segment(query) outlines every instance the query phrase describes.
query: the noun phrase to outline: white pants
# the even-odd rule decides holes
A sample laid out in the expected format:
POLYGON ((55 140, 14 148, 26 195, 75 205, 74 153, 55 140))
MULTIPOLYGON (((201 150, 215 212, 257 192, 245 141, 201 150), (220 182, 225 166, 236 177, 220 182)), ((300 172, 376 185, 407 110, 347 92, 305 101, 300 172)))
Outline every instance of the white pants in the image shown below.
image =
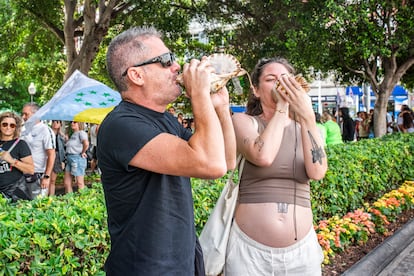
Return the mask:
POLYGON ((298 275, 302 276, 307 275, 321 275, 321 266, 324 256, 321 248, 318 242, 316 234, 312 226, 308 234, 300 241, 290 246, 282 248, 274 248, 259 243, 255 241, 242 232, 234 220, 232 227, 227 248, 226 257, 226 261, 224 271, 224 276, 261 276, 298 275))

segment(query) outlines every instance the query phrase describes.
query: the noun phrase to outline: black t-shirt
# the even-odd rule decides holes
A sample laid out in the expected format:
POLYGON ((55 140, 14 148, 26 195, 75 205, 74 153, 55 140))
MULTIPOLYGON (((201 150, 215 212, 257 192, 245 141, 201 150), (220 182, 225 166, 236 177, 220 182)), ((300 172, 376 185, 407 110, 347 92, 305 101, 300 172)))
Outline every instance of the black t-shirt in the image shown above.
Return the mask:
MULTIPOLYGON (((22 177, 23 173, 19 170, 15 168, 5 161, 3 159, 0 163, 0 187, 5 187, 13 183, 14 183, 22 177)), ((12 157, 19 160, 20 159, 31 155, 30 149, 27 143, 23 140, 19 140, 15 147, 14 147, 10 153, 12 157)), ((5 151, 9 150, 16 140, 17 139, 13 139, 13 140, 2 143, 2 149, 5 151)))
POLYGON ((104 119, 98 134, 97 151, 108 215, 108 227, 111 237, 111 251, 105 265, 106 275, 194 275, 195 229, 194 225, 193 202, 190 181, 189 177, 180 177, 160 174, 129 166, 128 163, 143 146, 157 135, 167 132, 187 140, 191 137, 191 132, 183 128, 173 116, 167 112, 161 113, 123 101, 104 119))

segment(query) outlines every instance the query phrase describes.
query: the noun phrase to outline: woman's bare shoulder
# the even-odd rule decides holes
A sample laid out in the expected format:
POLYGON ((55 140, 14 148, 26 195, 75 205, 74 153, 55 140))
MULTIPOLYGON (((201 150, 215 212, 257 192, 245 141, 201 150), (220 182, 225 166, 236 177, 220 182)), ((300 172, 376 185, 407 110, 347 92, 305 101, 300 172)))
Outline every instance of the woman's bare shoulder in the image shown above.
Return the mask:
POLYGON ((254 117, 245 113, 234 113, 232 116, 233 120, 236 121, 240 121, 251 120, 252 117, 254 117))

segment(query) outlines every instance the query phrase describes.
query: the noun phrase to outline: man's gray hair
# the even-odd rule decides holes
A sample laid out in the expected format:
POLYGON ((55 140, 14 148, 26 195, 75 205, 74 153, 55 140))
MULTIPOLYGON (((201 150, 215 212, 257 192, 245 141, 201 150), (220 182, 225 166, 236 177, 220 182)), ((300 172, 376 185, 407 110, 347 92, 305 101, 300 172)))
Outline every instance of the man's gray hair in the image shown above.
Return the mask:
POLYGON ((120 93, 128 89, 127 80, 127 76, 122 76, 123 73, 130 67, 144 60, 143 56, 148 50, 147 46, 142 41, 147 38, 153 37, 162 38, 162 34, 155 28, 151 26, 144 26, 140 27, 133 27, 116 36, 111 42, 108 47, 106 57, 107 69, 110 77, 120 93))
POLYGON ((24 104, 23 108, 27 107, 28 106, 29 106, 33 114, 37 112, 40 108, 40 107, 37 103, 31 102, 24 104))

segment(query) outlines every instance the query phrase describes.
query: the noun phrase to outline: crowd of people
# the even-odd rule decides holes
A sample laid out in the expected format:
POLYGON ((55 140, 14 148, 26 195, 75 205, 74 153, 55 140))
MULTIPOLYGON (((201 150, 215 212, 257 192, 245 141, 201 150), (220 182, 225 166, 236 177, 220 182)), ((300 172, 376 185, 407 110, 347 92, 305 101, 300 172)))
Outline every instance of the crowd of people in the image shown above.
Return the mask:
MULTIPOLYGON (((73 183, 78 190, 84 188, 84 175, 86 174, 87 164, 95 161, 95 170, 97 160, 95 155, 88 160, 86 152, 97 150, 89 146, 90 135, 83 130, 83 123, 70 121, 71 129, 65 129, 62 121, 52 120, 50 125, 40 120, 35 120, 33 125, 30 129, 23 131, 24 126, 23 122, 27 122, 40 108, 35 102, 24 104, 21 116, 14 112, 5 112, 0 114, 0 193, 14 201, 20 199, 32 200, 40 196, 51 196, 56 194, 56 182, 59 174, 63 174, 63 181, 65 193, 73 192, 73 183), (74 184, 72 180, 73 176, 76 180, 74 184)), ((96 125, 92 125, 91 129, 96 131, 96 125)))
POLYGON ((170 114, 177 118, 178 122, 185 128, 191 130, 189 131, 194 132, 195 130, 195 123, 194 118, 190 117, 188 117, 184 118, 184 114, 181 112, 180 111, 177 115, 176 112, 176 110, 174 106, 169 106, 167 110, 170 114))
MULTIPOLYGON (((245 113, 231 113, 229 95, 225 86, 216 93, 210 93, 210 83, 214 70, 207 58, 193 59, 181 67, 176 61, 174 55, 162 40, 162 34, 153 27, 136 27, 125 31, 114 38, 108 47, 106 60, 109 75, 122 97, 122 101, 108 115, 100 125, 85 126, 83 122, 69 121, 70 128, 65 130, 63 121, 53 120, 50 126, 38 119, 30 130, 21 135, 22 120, 28 121, 40 107, 30 102, 22 108, 22 117, 12 112, 0 113, 0 193, 13 200, 32 199, 39 195, 55 195, 57 176, 63 172, 65 193, 73 192, 73 182, 79 190, 85 187, 84 178, 89 158, 92 171, 100 170, 108 218, 108 228, 111 239, 111 250, 105 264, 106 275, 204 275, 203 257, 195 230, 192 192, 190 178, 216 179, 236 168, 236 157, 239 153, 245 160, 244 170, 240 177, 239 195, 226 254, 225 275, 320 275, 323 255, 314 230, 310 196, 310 181, 324 178, 328 165, 325 150, 327 146, 369 138, 373 128, 373 115, 362 112, 353 120, 347 107, 341 107, 336 115, 324 110, 323 114, 314 113, 310 97, 294 77, 296 69, 285 59, 280 57, 259 59, 251 75, 252 84, 245 113), (182 71, 186 96, 190 99, 193 113, 192 118, 185 118, 182 113, 177 113, 172 103, 182 94, 182 88, 177 83, 177 74, 182 71)), ((414 133, 412 110, 403 108, 398 119, 398 130, 414 133)))
MULTIPOLYGON (((338 113, 333 114, 328 111, 324 111, 322 115, 315 113, 317 125, 320 129, 320 133, 324 138, 325 145, 339 144, 346 142, 359 141, 363 139, 374 138, 374 111, 372 108, 369 112, 363 111, 356 112, 356 118, 351 118, 349 108, 345 107, 340 107, 338 113), (335 118, 339 117, 339 121, 335 118)), ((403 104, 400 109, 397 120, 395 122, 389 113, 386 114, 387 134, 398 133, 414 133, 414 112, 405 104, 403 104)))

